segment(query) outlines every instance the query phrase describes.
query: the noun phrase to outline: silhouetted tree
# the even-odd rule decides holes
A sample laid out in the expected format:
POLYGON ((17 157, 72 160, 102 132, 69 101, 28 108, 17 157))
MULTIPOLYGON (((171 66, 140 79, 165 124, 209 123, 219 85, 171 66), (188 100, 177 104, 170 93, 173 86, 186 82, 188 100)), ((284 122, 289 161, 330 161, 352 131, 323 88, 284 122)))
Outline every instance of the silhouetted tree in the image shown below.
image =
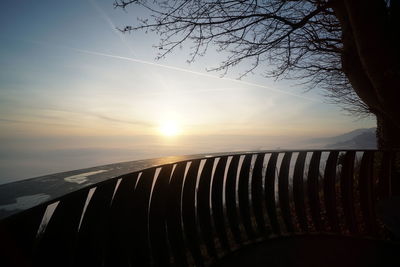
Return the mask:
POLYGON ((160 57, 164 56, 187 41, 193 44, 190 61, 207 52, 210 44, 217 45, 218 50, 228 52, 227 58, 215 70, 226 71, 239 63, 251 63, 244 76, 266 62, 274 67, 265 73, 267 77, 299 79, 311 88, 317 87, 325 90, 327 97, 357 115, 374 114, 377 119, 377 127, 378 143, 380 148, 400 148, 400 58, 398 38, 400 34, 400 0, 394 0, 262 0, 221 0, 217 1, 197 0, 156 1, 136 0, 116 0, 115 7, 124 8, 136 4, 148 9, 152 15, 139 21, 136 26, 127 26, 120 30, 127 32, 141 29, 154 31, 160 35, 160 57))

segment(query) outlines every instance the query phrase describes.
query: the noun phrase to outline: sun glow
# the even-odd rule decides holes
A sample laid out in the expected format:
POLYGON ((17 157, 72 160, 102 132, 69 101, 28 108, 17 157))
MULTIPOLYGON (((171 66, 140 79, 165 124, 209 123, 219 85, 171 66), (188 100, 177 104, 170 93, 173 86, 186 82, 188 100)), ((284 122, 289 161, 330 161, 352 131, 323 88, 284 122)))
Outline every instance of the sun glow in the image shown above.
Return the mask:
POLYGON ((159 130, 162 135, 169 137, 175 136, 179 134, 180 132, 180 127, 176 124, 178 123, 171 121, 167 121, 169 122, 165 122, 160 126, 159 130))

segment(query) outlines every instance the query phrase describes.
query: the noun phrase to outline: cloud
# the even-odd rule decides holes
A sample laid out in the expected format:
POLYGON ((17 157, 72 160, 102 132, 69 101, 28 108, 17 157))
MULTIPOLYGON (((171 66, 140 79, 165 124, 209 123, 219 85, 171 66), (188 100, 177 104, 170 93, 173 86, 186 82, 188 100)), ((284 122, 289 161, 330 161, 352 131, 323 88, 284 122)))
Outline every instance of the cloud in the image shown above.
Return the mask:
POLYGON ((24 121, 12 119, 6 119, 0 118, 0 122, 4 122, 15 123, 25 123, 28 121, 24 121))
POLYGON ((147 127, 154 127, 155 125, 149 122, 141 120, 127 120, 114 117, 93 112, 80 110, 75 110, 67 109, 57 108, 51 107, 53 108, 47 108, 42 110, 54 111, 59 112, 71 113, 81 115, 88 115, 106 121, 119 123, 128 124, 147 127))
MULTIPOLYGON (((68 126, 68 124, 56 123, 47 122, 35 121, 24 120, 12 119, 6 119, 0 118, 0 122, 14 123, 23 124, 37 124, 44 125, 57 126, 55 125, 62 126, 68 126)), ((38 117, 40 117, 39 115, 38 117)))
POLYGON ((124 120, 107 116, 102 115, 98 114, 88 113, 87 114, 95 116, 98 118, 109 121, 113 122, 130 124, 142 126, 149 127, 154 127, 155 125, 148 122, 137 120, 124 120))

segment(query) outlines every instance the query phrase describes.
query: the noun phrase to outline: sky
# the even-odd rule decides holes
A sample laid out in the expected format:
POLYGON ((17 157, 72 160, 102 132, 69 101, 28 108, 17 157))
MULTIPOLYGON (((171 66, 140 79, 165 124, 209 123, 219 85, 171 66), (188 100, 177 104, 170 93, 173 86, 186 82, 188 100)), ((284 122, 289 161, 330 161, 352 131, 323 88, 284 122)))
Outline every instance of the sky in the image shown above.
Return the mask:
POLYGON ((221 73, 209 72, 209 68, 218 66, 224 55, 213 51, 191 64, 187 63, 190 43, 161 60, 155 60, 158 51, 152 46, 158 43, 158 36, 153 33, 136 32, 131 34, 122 34, 116 28, 135 23, 138 16, 146 16, 146 12, 137 8, 128 8, 126 12, 113 8, 113 0, 40 0, 36 1, 20 0, 3 0, 0 15, 0 183, 51 173, 116 162, 171 155, 256 149, 296 148, 299 141, 315 137, 332 136, 360 128, 375 127, 374 119, 360 119, 347 115, 336 106, 327 103, 318 89, 306 93, 301 86, 292 83, 268 79, 257 73, 238 80, 239 74, 247 66, 238 66, 221 79, 221 73))

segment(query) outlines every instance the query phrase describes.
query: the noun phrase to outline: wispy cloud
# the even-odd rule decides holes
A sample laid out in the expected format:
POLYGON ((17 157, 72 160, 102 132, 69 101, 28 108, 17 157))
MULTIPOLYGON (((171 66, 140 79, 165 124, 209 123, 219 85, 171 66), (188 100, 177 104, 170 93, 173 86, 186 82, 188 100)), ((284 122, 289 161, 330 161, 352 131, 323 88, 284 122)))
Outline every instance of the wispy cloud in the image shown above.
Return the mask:
MULTIPOLYGON (((128 120, 115 117, 107 115, 105 115, 94 112, 82 110, 77 110, 67 109, 61 108, 51 107, 42 109, 48 111, 53 112, 62 112, 72 114, 84 115, 94 117, 105 121, 118 123, 135 125, 139 126, 150 127, 155 127, 155 125, 149 122, 141 120, 128 120)), ((64 116, 60 116, 58 117, 62 117, 64 116)))
POLYGON ((125 120, 107 116, 101 115, 99 114, 87 113, 103 120, 120 123, 129 124, 140 126, 151 127, 155 127, 155 125, 151 123, 143 121, 137 120, 125 120))
POLYGON ((16 123, 26 123, 27 121, 18 120, 12 119, 6 119, 0 118, 0 122, 16 123))
POLYGON ((71 118, 68 114, 72 114, 83 115, 92 117, 97 118, 104 121, 116 123, 127 124, 146 127, 151 128, 156 127, 156 125, 146 121, 140 120, 128 120, 115 117, 107 115, 99 114, 94 112, 77 110, 73 110, 58 108, 51 107, 45 108, 39 108, 37 107, 32 110, 43 110, 39 113, 35 112, 31 112, 27 114, 25 119, 0 118, 0 123, 32 124, 48 125, 59 126, 70 126, 74 124, 75 120, 71 118), (43 114, 43 111, 48 113, 57 112, 51 115, 43 114), (69 123, 62 123, 67 121, 69 123), (60 114, 60 112, 63 113, 65 114, 60 114))
POLYGON ((60 123, 59 120, 56 122, 51 122, 47 121, 47 122, 35 120, 28 120, 10 119, 6 119, 0 118, 0 122, 10 123, 21 124, 30 124, 39 125, 56 126, 70 126, 70 124, 68 124, 60 123))

